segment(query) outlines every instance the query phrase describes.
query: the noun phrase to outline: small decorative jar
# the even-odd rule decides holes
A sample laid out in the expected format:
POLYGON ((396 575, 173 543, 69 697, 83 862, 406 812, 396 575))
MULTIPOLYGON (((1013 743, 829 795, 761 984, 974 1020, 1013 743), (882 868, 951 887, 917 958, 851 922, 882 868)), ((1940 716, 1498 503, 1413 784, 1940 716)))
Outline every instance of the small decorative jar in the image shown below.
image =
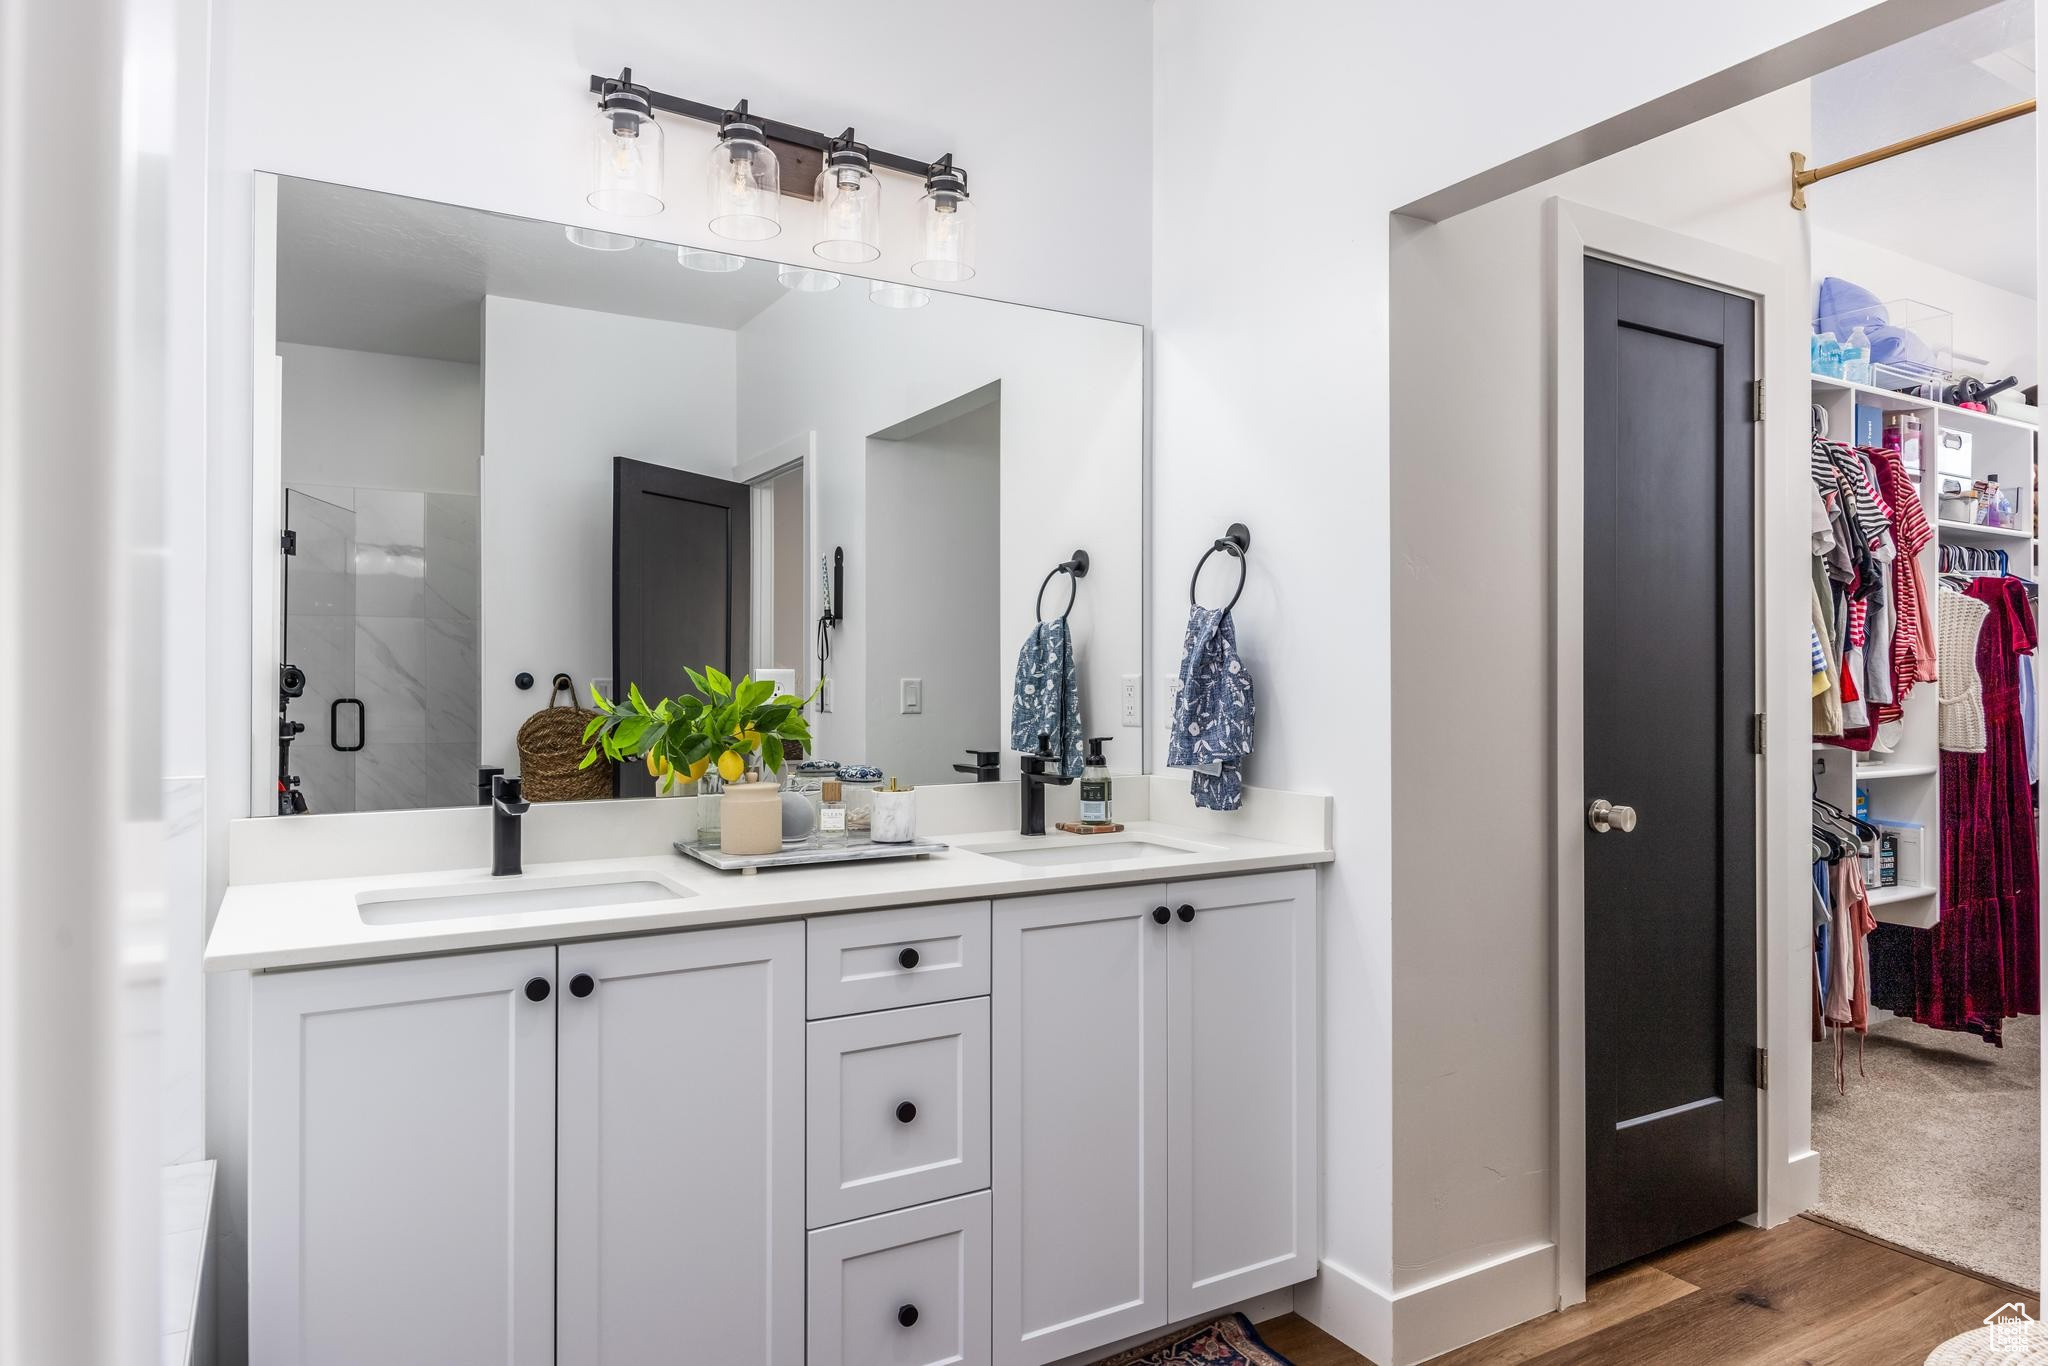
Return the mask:
POLYGON ((871 839, 876 843, 901 844, 914 842, 916 838, 916 794, 914 788, 896 789, 877 788, 871 792, 871 839))
POLYGON ((778 853, 782 846, 783 814, 779 785, 772 781, 751 781, 726 785, 721 802, 720 849, 729 855, 760 855, 778 853))

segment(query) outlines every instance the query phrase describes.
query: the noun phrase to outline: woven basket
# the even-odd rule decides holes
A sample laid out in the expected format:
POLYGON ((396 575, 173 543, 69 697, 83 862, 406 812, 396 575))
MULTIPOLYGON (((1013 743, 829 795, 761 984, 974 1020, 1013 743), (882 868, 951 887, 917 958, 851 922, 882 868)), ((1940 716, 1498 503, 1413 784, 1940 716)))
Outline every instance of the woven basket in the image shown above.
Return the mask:
POLYGON ((525 719, 517 733, 523 796, 530 801, 566 801, 611 798, 615 789, 615 765, 602 755, 589 768, 578 768, 587 749, 582 734, 596 712, 575 706, 573 684, 566 674, 557 674, 554 679, 548 706, 525 719), (570 697, 567 705, 558 706, 555 702, 564 692, 570 697))

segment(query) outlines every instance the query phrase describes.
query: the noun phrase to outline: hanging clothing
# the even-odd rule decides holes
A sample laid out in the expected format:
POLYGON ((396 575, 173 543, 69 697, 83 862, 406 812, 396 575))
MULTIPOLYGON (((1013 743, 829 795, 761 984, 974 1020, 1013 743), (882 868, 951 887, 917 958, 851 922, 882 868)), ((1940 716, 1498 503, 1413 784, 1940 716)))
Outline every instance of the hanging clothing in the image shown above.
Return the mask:
POLYGON ((1241 761, 1251 753, 1255 709, 1251 676, 1239 656, 1230 612, 1193 605, 1190 610, 1180 671, 1173 684, 1171 729, 1167 750, 1168 767, 1192 769, 1191 788, 1198 808, 1224 811, 1237 810, 1242 802, 1241 761))
POLYGON ((2020 711, 2019 661, 2036 647, 2036 622, 2022 582, 2010 578, 1984 577, 1970 583, 1968 596, 1987 607, 1975 654, 1987 743, 1982 753, 1944 751, 1940 756, 1940 922, 1928 930, 1889 926, 1873 943, 1877 987, 1874 1003, 1934 1028, 1972 1032, 2002 1047, 2002 1022, 2013 1015, 2039 1013, 2038 868, 2035 827, 2020 711))
POLYGON ((1041 735, 1049 738, 1051 753, 1059 759, 1059 772, 1068 777, 1079 777, 1085 764, 1084 740, 1076 659, 1066 617, 1037 623, 1020 650, 1013 691, 1011 742, 1016 753, 1038 754, 1041 735))
POLYGON ((1938 597, 1940 687, 1938 717, 1938 743, 1941 751, 1982 754, 1988 744, 1981 682, 1976 663, 1980 633, 1990 610, 1983 602, 1944 587, 1938 597))

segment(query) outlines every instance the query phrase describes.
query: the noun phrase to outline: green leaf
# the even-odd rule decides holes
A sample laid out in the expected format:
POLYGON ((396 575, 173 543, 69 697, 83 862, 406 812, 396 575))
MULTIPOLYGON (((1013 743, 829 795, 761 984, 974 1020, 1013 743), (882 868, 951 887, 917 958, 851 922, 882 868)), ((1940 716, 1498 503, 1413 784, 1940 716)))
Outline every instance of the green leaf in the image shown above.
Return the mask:
POLYGON ((609 713, 612 709, 612 704, 605 699, 593 681, 590 687, 590 694, 593 707, 600 712, 609 713))
POLYGON ((628 696, 630 703, 637 714, 644 716, 649 714, 649 709, 636 683, 629 684, 628 696))
POLYGON ((696 670, 685 666, 686 673, 699 694, 708 697, 712 691, 710 684, 704 675, 696 670))
POLYGON ((587 745, 596 733, 604 726, 606 719, 602 716, 594 716, 586 726, 582 735, 583 740, 587 745))
POLYGON ((779 774, 783 760, 783 746, 781 740, 773 735, 764 735, 761 744, 762 760, 770 772, 779 774))
POLYGON ((587 751, 578 766, 579 770, 589 768, 597 762, 598 756, 598 750, 593 747, 587 751))
POLYGON ((751 710, 760 706, 774 696, 775 688, 772 680, 747 680, 740 685, 737 695, 738 704, 745 710, 751 710))
POLYGON ((710 685, 709 690, 712 695, 721 699, 731 697, 733 690, 733 684, 730 678, 715 667, 706 665, 705 676, 710 685))
POLYGON ((754 717, 752 724, 764 734, 773 731, 782 726, 791 714, 790 707, 779 705, 771 705, 761 709, 754 717))

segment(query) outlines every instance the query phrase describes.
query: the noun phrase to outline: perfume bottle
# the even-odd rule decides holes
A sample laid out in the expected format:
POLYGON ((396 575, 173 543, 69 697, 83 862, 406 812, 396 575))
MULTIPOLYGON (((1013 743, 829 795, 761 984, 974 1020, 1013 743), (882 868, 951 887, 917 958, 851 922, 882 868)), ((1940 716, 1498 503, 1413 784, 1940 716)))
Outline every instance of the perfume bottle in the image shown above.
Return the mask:
POLYGON ((842 846, 847 841, 847 813, 843 802, 841 782, 835 778, 823 781, 818 821, 817 843, 821 846, 842 846))

